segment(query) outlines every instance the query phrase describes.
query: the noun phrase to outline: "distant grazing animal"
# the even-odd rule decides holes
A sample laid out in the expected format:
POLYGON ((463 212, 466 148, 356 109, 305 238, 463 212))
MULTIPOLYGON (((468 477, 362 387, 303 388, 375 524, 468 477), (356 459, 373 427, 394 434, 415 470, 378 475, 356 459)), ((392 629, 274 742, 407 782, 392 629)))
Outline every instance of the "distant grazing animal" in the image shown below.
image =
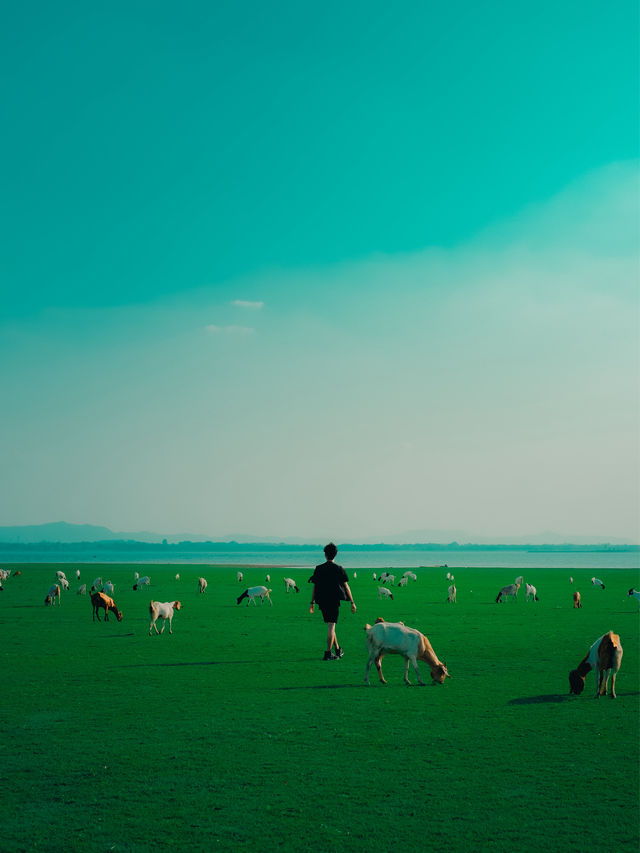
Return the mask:
POLYGON ((408 582, 408 581, 407 577, 403 576, 398 582, 397 586, 400 587, 406 587, 408 582))
POLYGON ((628 590, 628 596, 634 596, 640 603, 640 591, 637 591, 632 588, 628 590))
POLYGON ((237 573, 237 580, 238 582, 242 582, 243 580, 243 573, 239 571, 237 573))
POLYGON ((253 602, 256 606, 256 599, 259 598, 262 604, 265 598, 270 601, 269 602, 272 607, 272 601, 270 597, 271 590, 264 586, 255 586, 245 590, 237 599, 237 605, 245 598, 248 598, 247 605, 253 602))
POLYGON ((373 580, 375 581, 377 580, 377 576, 376 572, 373 572, 373 580))
POLYGON ((591 581, 593 585, 598 586, 600 586, 604 591, 605 587, 605 586, 603 582, 599 579, 594 577, 592 577, 591 581))
POLYGON ((61 605, 61 601, 60 586, 57 584, 53 584, 49 589, 46 597, 44 601, 45 605, 50 605, 55 606, 56 598, 60 607, 61 605))
POLYGON ((457 590, 454 584, 451 584, 448 589, 448 600, 447 598, 448 603, 456 603, 457 590))
POLYGON ((137 579, 133 586, 133 590, 137 590, 141 586, 150 586, 150 580, 149 576, 145 576, 137 579))
POLYGON ((80 577, 80 571, 78 568, 76 571, 76 578, 79 579, 80 577))
POLYGON ((178 572, 175 576, 175 578, 178 582, 180 579, 180 575, 178 572))
POLYGON ((389 589, 385 587, 379 587, 378 590, 378 596, 380 600, 382 597, 386 597, 391 599, 392 600, 395 598, 389 589))
POLYGON ((570 577, 570 584, 573 584, 574 580, 573 577, 570 577))
POLYGON ((573 608, 575 609, 579 609, 582 607, 581 602, 581 596, 579 591, 574 591, 573 596, 573 608))
POLYGON ((59 570, 57 571, 56 572, 56 576, 58 583, 62 580, 67 580, 66 576, 64 572, 60 570, 59 570))
POLYGON ((99 609, 104 609, 104 621, 108 621, 108 614, 110 611, 115 614, 118 622, 122 621, 123 616, 121 611, 119 611, 113 599, 104 593, 102 592, 95 592, 91 594, 92 612, 92 621, 94 621, 97 616, 98 621, 101 621, 99 615, 99 609))
POLYGON ((101 590, 103 582, 101 577, 97 577, 93 582, 93 583, 90 590, 91 593, 101 590))
POLYGON ((296 593, 300 592, 299 588, 296 583, 294 579, 286 577, 284 579, 285 587, 285 591, 287 595, 292 588, 296 593))
POLYGON ((496 603, 501 603, 502 599, 508 597, 513 597, 514 601, 517 601, 517 595, 519 588, 519 584, 515 583, 506 586, 501 589, 496 599, 496 603))
POLYGON ((391 585, 395 585, 395 576, 387 572, 383 572, 380 576, 380 581, 384 584, 388 583, 391 585))
POLYGON ((205 591, 208 585, 206 579, 202 577, 201 576, 198 580, 198 585, 199 593, 203 594, 205 591))
POLYGON ((426 636, 417 630, 405 626, 402 622, 392 623, 378 621, 373 626, 365 624, 366 643, 369 654, 365 675, 365 683, 369 685, 369 673, 371 665, 374 662, 381 682, 386 683, 382 673, 381 664, 382 659, 385 654, 401 654, 405 659, 404 681, 410 685, 408 676, 409 662, 411 662, 420 684, 424 684, 417 667, 417 661, 421 660, 427 663, 431 670, 431 677, 437 683, 442 684, 446 677, 450 677, 446 665, 439 660, 426 636))
POLYGON ((354 580, 357 579, 357 572, 354 571, 353 576, 354 580))
POLYGON ((68 591, 69 589, 69 583, 65 576, 64 578, 59 579, 60 588, 68 591))
POLYGON ((266 583, 270 583, 270 576, 268 573, 265 578, 266 583))
POLYGON ((175 611, 180 610, 182 606, 180 601, 167 602, 163 603, 151 600, 149 606, 150 618, 149 635, 154 628, 157 634, 161 634, 164 630, 166 621, 169 620, 169 633, 172 634, 172 619, 175 611), (161 630, 158 632, 156 621, 161 617, 163 621, 161 630))
POLYGON ((514 583, 519 587, 523 584, 523 576, 520 576, 515 579, 514 583))
POLYGON ((7 579, 10 575, 10 570, 0 569, 0 581, 3 581, 7 579))
POLYGON ((539 601, 536 588, 532 585, 527 582, 525 586, 526 592, 526 601, 529 601, 530 597, 532 597, 534 601, 539 601))
POLYGON ((78 595, 85 595, 87 590, 86 589, 86 584, 82 584, 82 585, 78 587, 77 592, 78 595))
POLYGON ((414 572, 410 571, 406 571, 403 575, 403 578, 406 578, 415 581, 417 580, 417 576, 414 572))
POLYGON ((107 581, 104 585, 102 591, 106 594, 110 596, 112 596, 114 592, 114 586, 112 582, 111 581, 107 581))
POLYGON ((619 670, 623 653, 619 635, 610 631, 593 643, 588 652, 576 669, 569 672, 570 693, 581 694, 584 688, 586 675, 593 669, 596 674, 597 686, 595 699, 602 695, 606 695, 609 678, 611 675, 611 698, 616 698, 615 687, 616 676, 619 670))

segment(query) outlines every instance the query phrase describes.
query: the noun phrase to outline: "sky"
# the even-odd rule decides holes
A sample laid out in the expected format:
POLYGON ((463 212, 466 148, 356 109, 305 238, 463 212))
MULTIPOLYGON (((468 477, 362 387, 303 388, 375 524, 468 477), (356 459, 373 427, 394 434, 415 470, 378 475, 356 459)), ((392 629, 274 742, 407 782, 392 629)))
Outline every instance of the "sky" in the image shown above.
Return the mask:
POLYGON ((3 102, 0 285, 0 524, 91 523, 125 531, 346 541, 448 540, 495 541, 545 534, 640 542, 640 409, 638 9, 635 2, 438 3, 326 2, 184 2, 36 3, 5 9, 0 37, 3 102))

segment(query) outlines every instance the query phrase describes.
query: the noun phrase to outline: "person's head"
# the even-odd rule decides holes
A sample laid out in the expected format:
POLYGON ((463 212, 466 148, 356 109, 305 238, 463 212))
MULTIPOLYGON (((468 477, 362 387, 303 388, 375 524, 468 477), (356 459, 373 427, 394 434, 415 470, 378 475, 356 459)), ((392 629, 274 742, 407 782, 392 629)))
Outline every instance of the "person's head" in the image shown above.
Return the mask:
POLYGON ((338 553, 338 549, 334 543, 331 542, 324 547, 325 557, 329 560, 333 560, 338 553))

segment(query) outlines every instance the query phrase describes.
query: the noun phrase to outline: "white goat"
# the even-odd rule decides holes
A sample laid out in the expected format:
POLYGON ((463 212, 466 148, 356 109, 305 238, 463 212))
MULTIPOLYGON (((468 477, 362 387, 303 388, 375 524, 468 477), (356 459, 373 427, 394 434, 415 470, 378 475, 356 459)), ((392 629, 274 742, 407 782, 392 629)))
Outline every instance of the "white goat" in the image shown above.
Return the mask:
POLYGON ((265 578, 266 583, 270 583, 270 574, 267 574, 265 578))
POLYGON ((133 586, 133 590, 137 590, 140 586, 150 586, 150 580, 149 576, 143 576, 141 579, 139 576, 133 586))
POLYGON ((398 582, 397 586, 400 587, 406 587, 408 582, 408 581, 407 577, 403 576, 398 582))
POLYGON ((539 601, 536 588, 532 585, 528 583, 525 584, 526 594, 526 601, 529 601, 530 597, 535 601, 539 601))
POLYGON ((300 592, 299 588, 296 583, 294 579, 286 577, 284 579, 285 587, 285 591, 287 595, 292 588, 296 593, 300 592))
POLYGON ((265 598, 269 601, 270 605, 273 606, 270 596, 271 590, 264 586, 257 586, 246 589, 237 599, 237 605, 245 598, 248 598, 247 604, 252 603, 256 604, 256 599, 259 598, 262 604, 265 598))
POLYGON ((86 589, 86 584, 82 584, 82 585, 78 587, 77 592, 78 595, 85 595, 87 590, 86 589))
POLYGON ((415 573, 411 571, 407 571, 403 574, 403 578, 406 578, 415 581, 417 580, 417 577, 415 573))
POLYGON ((605 587, 603 581, 595 577, 592 577, 591 581, 593 585, 598 586, 600 586, 604 591, 605 587))
POLYGON ((611 674, 611 698, 616 698, 615 687, 616 676, 619 669, 623 653, 619 635, 609 632, 596 640, 577 668, 569 673, 570 693, 580 694, 584 689, 586 675, 592 670, 596 672, 597 686, 595 699, 602 695, 606 695, 609 678, 611 674))
POLYGON ((104 585, 102 591, 109 596, 112 596, 114 592, 114 587, 113 583, 109 580, 104 585))
POLYGON ((45 599, 45 605, 50 605, 55 606, 56 598, 60 607, 61 605, 61 601, 60 586, 57 584, 53 584, 49 589, 47 595, 45 599))
POLYGON ((514 583, 506 586, 501 589, 496 599, 496 603, 500 603, 503 597, 505 598, 509 596, 513 597, 514 601, 517 601, 517 595, 519 588, 519 584, 514 583))
POLYGON ((239 583, 243 581, 243 573, 239 571, 237 573, 237 580, 239 583))
POLYGON ((59 570, 57 571, 56 572, 56 577, 59 583, 62 579, 67 580, 66 576, 64 572, 64 571, 59 570))
POLYGON ((61 587, 61 589, 68 591, 70 587, 69 588, 69 583, 66 577, 59 579, 59 583, 61 587))
POLYGON ((455 585, 451 584, 448 589, 448 600, 447 598, 448 603, 456 603, 456 599, 457 591, 455 585))
POLYGON ((382 673, 381 660, 385 654, 401 654, 405 659, 404 681, 410 685, 408 675, 409 662, 411 662, 420 684, 424 684, 417 667, 417 660, 421 660, 427 663, 431 670, 431 677, 436 682, 442 684, 446 677, 450 677, 446 665, 439 661, 428 639, 418 630, 404 626, 402 622, 390 623, 378 621, 373 626, 365 625, 366 637, 366 643, 369 653, 365 675, 365 683, 369 685, 369 673, 371 665, 374 662, 381 682, 386 683, 382 673))
POLYGON ((80 577, 80 571, 78 568, 76 571, 76 579, 78 580, 80 577))
POLYGON ((93 583, 90 589, 90 593, 101 591, 103 582, 101 577, 96 577, 98 578, 94 579, 93 583))
POLYGON ((384 584, 388 583, 391 585, 395 585, 395 576, 385 571, 380 576, 380 581, 384 584))
POLYGON ((378 598, 380 599, 384 597, 394 599, 393 595, 389 589, 385 587, 378 587, 378 598))
POLYGON ((163 603, 151 600, 149 606, 150 618, 149 635, 153 634, 151 629, 155 629, 156 634, 161 634, 164 630, 166 621, 169 620, 169 633, 172 634, 172 619, 175 611, 180 610, 182 606, 180 601, 167 602, 163 603), (157 628, 156 622, 160 617, 163 621, 160 632, 157 628))
POLYGON ((198 579, 198 585, 199 593, 203 594, 205 591, 208 585, 206 580, 203 576, 198 579))

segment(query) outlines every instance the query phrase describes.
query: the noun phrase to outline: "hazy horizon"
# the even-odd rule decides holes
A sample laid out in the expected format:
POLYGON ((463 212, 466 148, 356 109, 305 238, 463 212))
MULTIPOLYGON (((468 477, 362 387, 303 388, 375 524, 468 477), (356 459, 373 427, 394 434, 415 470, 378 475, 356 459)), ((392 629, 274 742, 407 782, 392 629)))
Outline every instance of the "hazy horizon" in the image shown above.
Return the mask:
POLYGON ((318 11, 279 4, 221 8, 198 2, 141 9, 116 2, 109 10, 68 5, 10 9, 2 38, 7 117, 0 297, 0 472, 0 525, 97 522, 115 531, 175 531, 358 541, 422 530, 462 531, 485 542, 545 533, 640 542, 640 407, 638 11, 636 3, 541 3, 525 9, 423 4, 398 10, 379 2, 318 11))

